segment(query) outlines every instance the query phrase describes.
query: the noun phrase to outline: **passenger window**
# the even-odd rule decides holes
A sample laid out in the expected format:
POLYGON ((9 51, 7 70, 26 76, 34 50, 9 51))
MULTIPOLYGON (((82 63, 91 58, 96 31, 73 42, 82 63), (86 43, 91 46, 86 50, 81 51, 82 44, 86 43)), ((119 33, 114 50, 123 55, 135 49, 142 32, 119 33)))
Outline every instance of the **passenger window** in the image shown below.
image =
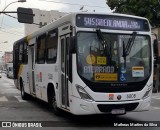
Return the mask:
POLYGON ((38 38, 37 49, 37 63, 40 64, 44 64, 45 62, 45 45, 46 39, 46 35, 44 35, 38 38))
POLYGON ((55 63, 57 59, 57 52, 58 38, 58 30, 56 30, 58 29, 54 30, 48 33, 47 41, 46 48, 46 62, 49 63, 55 63))
POLYGON ((28 47, 26 42, 25 41, 24 45, 23 58, 23 63, 26 64, 28 63, 28 47))
POLYGON ((23 51, 23 44, 20 44, 19 49, 19 63, 22 63, 23 51))

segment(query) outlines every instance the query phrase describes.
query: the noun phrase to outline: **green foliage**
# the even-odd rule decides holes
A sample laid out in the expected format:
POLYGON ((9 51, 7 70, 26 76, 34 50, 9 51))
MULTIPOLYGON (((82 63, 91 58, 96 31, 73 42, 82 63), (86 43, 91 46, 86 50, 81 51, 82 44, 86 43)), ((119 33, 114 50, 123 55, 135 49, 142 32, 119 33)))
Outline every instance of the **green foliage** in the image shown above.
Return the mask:
POLYGON ((128 14, 144 17, 148 18, 152 26, 160 27, 160 0, 106 0, 106 4, 110 7, 111 10, 113 10, 113 12, 118 13, 128 14))

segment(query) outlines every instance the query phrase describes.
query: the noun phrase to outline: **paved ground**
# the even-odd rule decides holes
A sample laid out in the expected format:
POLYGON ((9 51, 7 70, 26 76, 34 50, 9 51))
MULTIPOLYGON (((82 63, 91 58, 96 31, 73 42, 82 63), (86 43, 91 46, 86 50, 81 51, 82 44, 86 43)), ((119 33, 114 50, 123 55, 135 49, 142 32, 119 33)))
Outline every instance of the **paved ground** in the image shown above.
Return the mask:
MULTIPOLYGON (((49 109, 47 103, 41 102, 42 101, 33 100, 25 101, 21 99, 20 95, 20 91, 15 88, 13 80, 3 76, 0 80, 0 121, 50 121, 48 122, 53 121, 51 123, 57 124, 59 129, 68 129, 66 130, 75 129, 104 129, 108 128, 108 123, 113 122, 132 122, 136 121, 138 122, 143 121, 147 121, 151 122, 154 121, 158 121, 160 124, 160 93, 153 93, 152 96, 151 106, 150 111, 141 112, 137 112, 127 113, 126 115, 118 116, 99 115, 83 116, 75 116, 67 113, 65 114, 61 117, 54 115, 49 109)), ((127 128, 129 127, 109 127, 109 128, 118 130, 122 129, 123 130, 128 130, 128 129, 132 130, 138 129, 145 130, 147 129, 146 128, 138 127, 137 128, 133 127, 127 128)), ((159 128, 155 127, 149 127, 147 130, 159 130, 159 128)), ((58 129, 55 127, 51 128, 47 128, 50 129, 58 129)), ((47 129, 46 127, 45 130, 47 129)))

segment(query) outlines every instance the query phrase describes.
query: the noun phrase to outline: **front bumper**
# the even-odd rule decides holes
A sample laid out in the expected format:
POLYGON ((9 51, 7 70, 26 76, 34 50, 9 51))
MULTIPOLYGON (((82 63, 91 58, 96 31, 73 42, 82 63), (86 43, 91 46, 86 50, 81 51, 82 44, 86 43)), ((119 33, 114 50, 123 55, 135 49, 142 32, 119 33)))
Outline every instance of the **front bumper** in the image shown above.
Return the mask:
POLYGON ((122 108, 126 110, 126 112, 142 111, 146 111, 149 110, 151 98, 149 97, 143 100, 142 99, 138 100, 128 101, 109 102, 97 102, 95 101, 91 102, 72 96, 72 99, 70 103, 70 112, 76 115, 82 115, 99 114, 103 114, 107 113, 110 114, 113 108, 114 109, 122 109, 122 108))

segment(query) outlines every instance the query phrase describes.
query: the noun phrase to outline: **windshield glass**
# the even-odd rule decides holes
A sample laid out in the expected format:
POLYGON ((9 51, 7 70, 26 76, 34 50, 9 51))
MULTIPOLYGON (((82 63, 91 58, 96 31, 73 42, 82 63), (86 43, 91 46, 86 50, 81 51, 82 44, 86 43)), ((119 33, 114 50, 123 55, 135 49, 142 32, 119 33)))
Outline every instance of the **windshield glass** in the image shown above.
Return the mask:
POLYGON ((150 60, 151 55, 150 48, 150 38, 149 36, 141 35, 136 35, 132 45, 130 48, 129 54, 125 57, 123 55, 126 50, 128 41, 132 38, 132 34, 113 34, 105 33, 101 32, 105 40, 105 42, 109 48, 107 49, 105 48, 102 40, 98 37, 96 32, 78 32, 77 35, 77 66, 78 74, 82 77, 90 81, 95 82, 136 82, 145 80, 150 74, 151 64, 151 58, 150 60))

